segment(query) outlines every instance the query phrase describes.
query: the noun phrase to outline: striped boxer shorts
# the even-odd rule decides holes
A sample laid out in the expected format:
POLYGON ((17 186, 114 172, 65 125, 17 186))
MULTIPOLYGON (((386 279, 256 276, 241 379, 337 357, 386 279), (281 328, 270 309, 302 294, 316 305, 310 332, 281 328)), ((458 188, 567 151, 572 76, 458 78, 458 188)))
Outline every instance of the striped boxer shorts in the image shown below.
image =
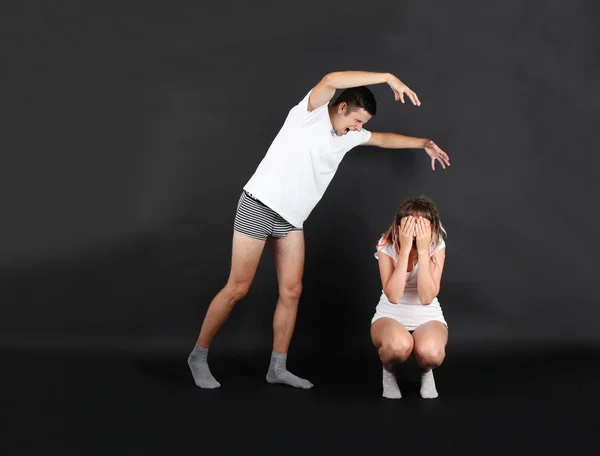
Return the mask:
POLYGON ((296 231, 302 231, 302 228, 295 227, 274 211, 244 190, 239 200, 234 221, 234 231, 259 240, 265 240, 270 236, 276 238, 284 238, 289 232, 296 231))

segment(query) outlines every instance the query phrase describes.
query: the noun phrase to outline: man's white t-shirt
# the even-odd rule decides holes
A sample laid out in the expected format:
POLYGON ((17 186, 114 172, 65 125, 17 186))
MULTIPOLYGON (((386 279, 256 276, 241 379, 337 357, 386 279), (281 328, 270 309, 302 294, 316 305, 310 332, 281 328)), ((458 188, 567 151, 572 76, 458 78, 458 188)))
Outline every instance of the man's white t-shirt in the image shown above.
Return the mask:
POLYGON ((371 133, 364 129, 360 131, 349 131, 345 136, 337 136, 333 129, 328 110, 329 103, 309 112, 308 105, 311 89, 301 102, 291 109, 282 127, 270 146, 265 156, 243 189, 280 215, 292 225, 301 228, 311 212, 320 200, 335 174, 341 161, 349 150, 369 140, 371 133))

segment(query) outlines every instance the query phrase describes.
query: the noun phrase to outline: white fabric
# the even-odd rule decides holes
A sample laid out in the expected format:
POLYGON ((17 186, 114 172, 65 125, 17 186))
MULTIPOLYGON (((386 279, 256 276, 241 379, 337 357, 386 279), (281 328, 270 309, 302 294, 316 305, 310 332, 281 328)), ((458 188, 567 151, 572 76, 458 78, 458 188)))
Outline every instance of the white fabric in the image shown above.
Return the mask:
POLYGON ((360 132, 352 130, 343 136, 337 136, 332 127, 327 104, 309 112, 308 105, 311 89, 301 102, 291 109, 283 125, 253 175, 243 188, 296 227, 301 228, 311 212, 320 200, 335 174, 341 161, 349 150, 369 140, 371 133, 363 128, 360 132))
MULTIPOLYGON (((423 305, 420 301, 417 290, 418 262, 411 272, 407 272, 404 292, 398 304, 394 304, 389 301, 383 290, 373 318, 371 323, 382 317, 392 318, 402 324, 409 330, 413 330, 422 324, 432 320, 439 321, 448 326, 444 318, 440 304, 436 296, 429 305, 423 305)), ((392 258, 395 265, 397 262, 397 254, 391 245, 388 244, 382 247, 378 247, 374 256, 378 259, 380 253, 386 254, 392 258)), ((430 244, 430 255, 432 256, 441 249, 447 247, 442 237, 439 243, 430 244)), ((383 241, 380 238, 378 245, 383 241)))

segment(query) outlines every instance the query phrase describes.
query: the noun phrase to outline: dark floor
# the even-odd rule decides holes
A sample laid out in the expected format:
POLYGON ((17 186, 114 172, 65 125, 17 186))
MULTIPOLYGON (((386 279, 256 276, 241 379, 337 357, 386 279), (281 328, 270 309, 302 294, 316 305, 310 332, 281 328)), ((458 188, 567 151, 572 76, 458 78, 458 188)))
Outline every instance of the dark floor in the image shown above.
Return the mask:
POLYGON ((596 441, 600 435, 599 402, 600 352, 575 349, 571 352, 530 354, 519 358, 510 353, 497 353, 491 359, 480 356, 447 357, 445 364, 435 371, 440 398, 426 401, 418 395, 418 373, 412 361, 401 367, 398 374, 403 397, 400 401, 381 398, 380 367, 375 357, 333 363, 307 358, 288 361, 290 370, 310 379, 316 386, 310 392, 264 382, 268 358, 212 356, 211 369, 223 386, 220 390, 206 391, 195 388, 185 360, 187 353, 178 358, 91 353, 27 351, 2 352, 1 429, 0 455, 74 454, 79 455, 188 455, 213 455, 240 452, 260 455, 373 454, 386 449, 398 454, 438 454, 442 451, 479 455, 498 454, 597 454, 596 441))

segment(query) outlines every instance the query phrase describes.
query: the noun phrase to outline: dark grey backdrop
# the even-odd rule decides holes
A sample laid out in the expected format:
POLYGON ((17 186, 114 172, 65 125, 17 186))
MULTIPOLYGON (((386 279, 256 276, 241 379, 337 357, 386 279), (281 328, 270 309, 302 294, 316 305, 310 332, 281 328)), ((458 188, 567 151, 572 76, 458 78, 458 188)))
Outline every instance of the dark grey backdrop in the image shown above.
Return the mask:
MULTIPOLYGON (((247 1, 45 2, 33 0, 2 9, 2 37, 1 234, 0 343, 4 346, 106 348, 186 352, 192 347, 210 300, 228 279, 233 216, 240 191, 261 160, 288 112, 326 72, 348 69, 393 72, 419 94, 423 106, 396 103, 388 86, 373 86, 380 112, 368 128, 432 138, 452 157, 451 169, 431 171, 424 151, 360 148, 348 153, 325 196, 305 225, 307 256, 304 288, 292 351, 306 349, 313 353, 371 350, 368 327, 381 290, 373 246, 404 198, 424 193, 436 200, 449 235, 446 266, 439 298, 450 326, 450 341, 457 351, 505 345, 598 344, 597 229, 598 157, 596 139, 599 76, 597 14, 590 1, 501 2, 391 1, 247 1)), ((238 305, 213 346, 216 350, 269 350, 277 286, 268 249, 248 297, 238 305)))

